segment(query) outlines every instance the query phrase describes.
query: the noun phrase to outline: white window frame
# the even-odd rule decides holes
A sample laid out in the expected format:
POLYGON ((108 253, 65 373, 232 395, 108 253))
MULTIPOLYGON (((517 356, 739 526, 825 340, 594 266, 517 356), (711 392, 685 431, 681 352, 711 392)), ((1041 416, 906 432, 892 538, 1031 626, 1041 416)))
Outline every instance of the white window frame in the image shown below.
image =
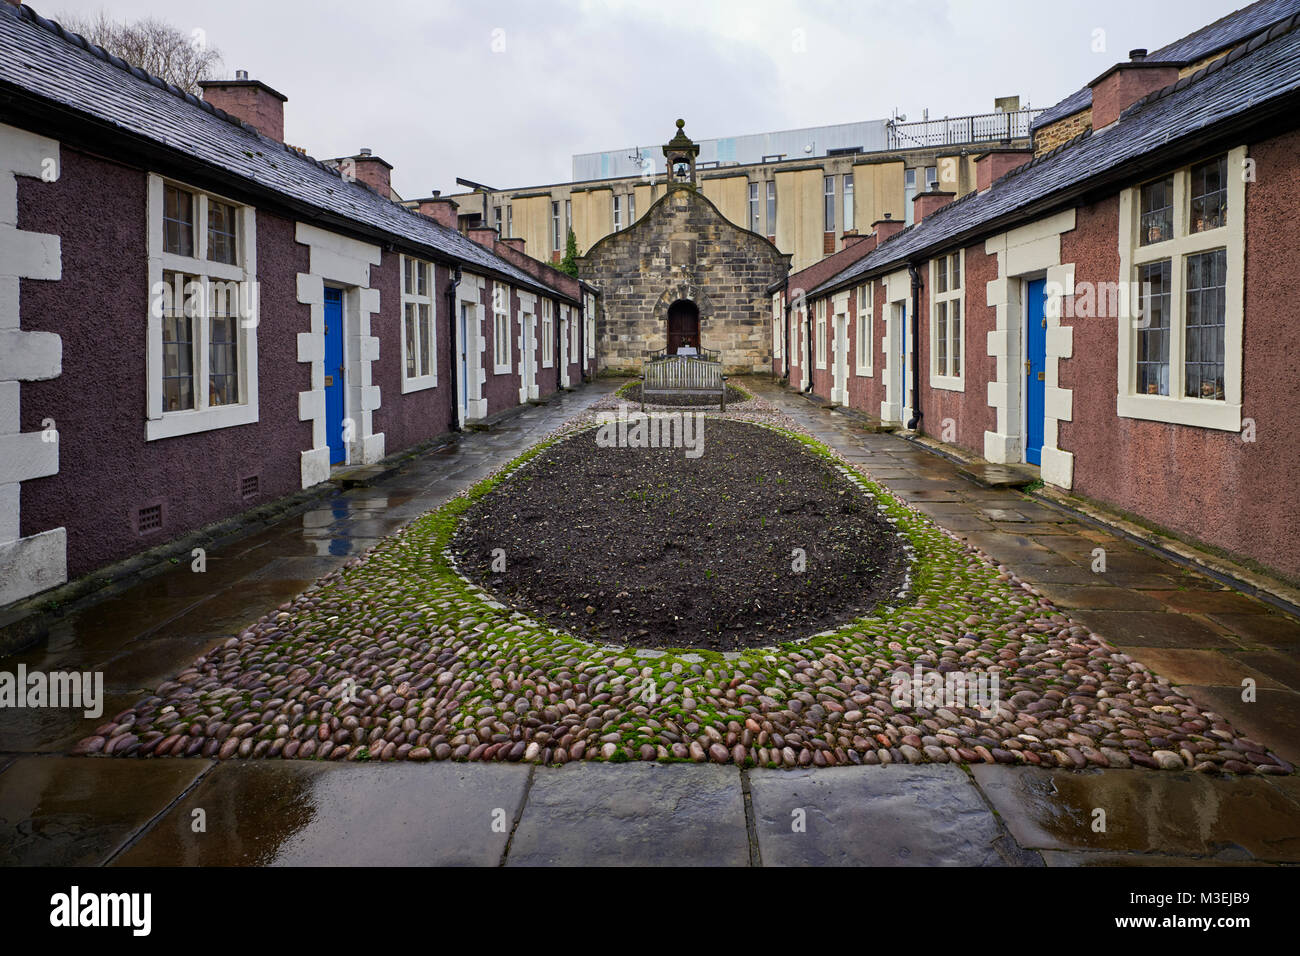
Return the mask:
POLYGON ((541 368, 553 368, 555 363, 554 318, 554 303, 549 299, 544 299, 542 305, 541 328, 541 351, 542 355, 541 368))
POLYGON ((856 375, 871 378, 874 374, 874 350, 872 346, 874 331, 874 305, 873 284, 869 282, 856 287, 856 310, 855 351, 856 355, 855 370, 856 375))
POLYGON ((1246 191, 1244 171, 1248 148, 1242 145, 1227 152, 1227 224, 1216 229, 1190 234, 1187 229, 1190 211, 1190 168, 1213 155, 1185 165, 1173 172, 1173 238, 1143 246, 1138 243, 1140 191, 1145 182, 1120 193, 1119 235, 1121 304, 1126 306, 1137 297, 1123 294, 1138 288, 1140 266, 1165 259, 1171 260, 1169 371, 1169 396, 1138 394, 1136 390, 1136 344, 1140 319, 1128 307, 1120 307, 1118 338, 1117 414, 1122 417, 1238 432, 1242 424, 1242 392, 1246 191), (1226 247, 1225 323, 1224 334, 1224 401, 1182 395, 1185 379, 1185 289, 1187 256, 1226 247))
POLYGON ((826 299, 818 299, 815 305, 815 348, 816 352, 815 359, 815 368, 824 371, 827 367, 827 352, 826 333, 827 329, 826 308, 826 299))
POLYGON ((841 232, 846 232, 855 228, 855 212, 854 208, 855 194, 855 181, 853 172, 842 174, 842 221, 841 232))
POLYGON ((511 288, 507 283, 498 281, 493 283, 492 303, 493 321, 493 374, 510 374, 514 371, 513 360, 513 331, 510 312, 511 288))
POLYGON ((256 278, 256 208, 150 172, 147 182, 147 243, 148 299, 146 358, 146 441, 151 441, 206 431, 254 423, 259 420, 257 330, 260 313, 260 290, 256 278), (161 304, 155 292, 163 282, 165 272, 178 272, 198 279, 202 287, 204 314, 210 304, 210 281, 237 282, 247 295, 240 300, 249 306, 250 315, 241 315, 239 323, 238 360, 242 403, 210 407, 208 389, 201 384, 207 381, 210 358, 210 324, 204 320, 197 321, 194 333, 195 408, 164 412, 163 407, 163 328, 161 304), (164 251, 163 210, 164 187, 168 185, 187 191, 194 197, 194 256, 188 257, 164 251), (234 265, 207 260, 207 211, 209 197, 236 208, 237 261, 234 265))
MULTIPOLYGON (((930 345, 930 388, 964 391, 966 360, 964 349, 967 313, 965 300, 966 268, 963 248, 954 253, 950 253, 930 261, 929 341, 930 345), (939 368, 937 342, 938 329, 937 312, 940 302, 946 305, 954 301, 958 302, 960 311, 960 332, 955 338, 948 331, 947 352, 950 361, 943 369, 939 368), (939 265, 949 270, 952 256, 957 255, 960 274, 960 284, 954 289, 950 284, 944 292, 939 292, 936 278, 939 265), (959 364, 959 374, 951 375, 951 359, 955 355, 959 364)), ((951 309, 946 327, 951 330, 951 309)))
POLYGON ((401 390, 402 394, 438 387, 437 370, 438 366, 436 297, 434 291, 435 270, 432 263, 402 254, 399 258, 399 281, 401 285, 401 323, 399 333, 401 356, 401 390), (427 330, 420 328, 417 318, 417 334, 422 344, 425 334, 430 338, 430 371, 427 375, 407 376, 407 364, 406 311, 408 305, 427 305, 429 318, 427 330), (406 266, 409 261, 417 268, 427 270, 427 295, 422 296, 417 293, 408 293, 405 286, 406 266))
POLYGON ((617 232, 623 228, 621 195, 615 193, 612 197, 612 217, 613 231, 617 232))
POLYGON ((772 295, 773 350, 774 360, 783 358, 784 348, 784 324, 782 320, 782 295, 779 293, 772 295))

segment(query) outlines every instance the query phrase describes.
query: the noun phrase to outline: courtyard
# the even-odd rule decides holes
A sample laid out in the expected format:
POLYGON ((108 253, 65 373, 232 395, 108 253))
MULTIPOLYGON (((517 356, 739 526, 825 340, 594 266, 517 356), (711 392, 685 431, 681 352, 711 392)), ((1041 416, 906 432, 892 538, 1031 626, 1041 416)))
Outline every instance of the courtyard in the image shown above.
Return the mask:
POLYGON ((41 646, 5 660, 4 669, 104 671, 105 715, 90 721, 64 709, 7 710, 0 731, 0 814, 16 828, 4 862, 42 864, 319 863, 585 863, 1062 865, 1295 862, 1300 856, 1300 791, 1295 784, 1297 679, 1287 653, 1300 636, 1292 617, 1037 498, 967 481, 952 461, 752 376, 746 401, 704 419, 704 453, 692 460, 681 449, 593 448, 598 420, 628 400, 610 380, 554 398, 210 551, 204 573, 179 565, 61 619, 41 646), (968 677, 985 692, 957 700, 925 698, 925 673, 968 677), (678 555, 637 527, 638 519, 663 527, 668 512, 686 549, 678 555), (702 615, 675 640, 672 608, 689 604, 702 615), (711 500, 733 494, 738 504, 717 510, 718 538, 710 537, 711 500), (667 571, 683 562, 695 569, 693 588, 667 571), (204 810, 212 832, 194 830, 194 810, 204 810))

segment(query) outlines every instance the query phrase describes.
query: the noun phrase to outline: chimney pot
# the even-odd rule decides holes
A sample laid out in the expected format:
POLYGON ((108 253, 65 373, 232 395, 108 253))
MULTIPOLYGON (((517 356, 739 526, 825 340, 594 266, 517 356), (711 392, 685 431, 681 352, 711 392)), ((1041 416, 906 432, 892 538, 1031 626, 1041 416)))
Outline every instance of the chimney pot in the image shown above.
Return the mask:
POLYGON ((1144 61, 1148 53, 1147 48, 1136 48, 1129 52, 1130 61, 1144 61))
POLYGON ((245 81, 249 79, 248 72, 245 70, 237 70, 235 77, 238 80, 245 81))
POLYGON ((364 147, 359 150, 359 155, 364 157, 368 157, 372 156, 372 149, 364 147))

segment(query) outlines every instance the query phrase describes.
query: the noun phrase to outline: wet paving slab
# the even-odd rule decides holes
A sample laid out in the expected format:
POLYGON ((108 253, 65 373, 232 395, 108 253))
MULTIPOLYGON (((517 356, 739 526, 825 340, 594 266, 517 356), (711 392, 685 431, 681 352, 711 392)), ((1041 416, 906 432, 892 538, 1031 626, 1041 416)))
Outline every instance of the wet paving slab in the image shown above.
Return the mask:
POLYGON ((512 840, 507 864, 514 866, 580 865, 633 866, 671 865, 748 866, 750 853, 741 780, 736 768, 706 765, 612 764, 574 764, 559 768, 538 767, 516 832, 512 840))
MULTIPOLYGON (((111 862, 121 866, 497 866, 527 790, 528 770, 514 765, 398 764, 374 766, 303 761, 256 761, 221 763, 178 802, 151 829, 111 862), (205 830, 196 833, 194 823, 200 811, 205 830)), ((189 760, 174 760, 159 764, 188 764, 189 760)))
POLYGON ((193 785, 212 765, 202 760, 155 762, 28 756, 18 758, 0 774, 0 865, 51 866, 94 866, 103 864, 193 785))
POLYGON ((975 780, 1021 846, 1032 849, 1067 851, 1092 850, 1122 853, 1154 854, 1219 861, 1300 862, 1300 816, 1292 799, 1273 780, 1256 777, 1219 777, 1179 772, 1133 773, 1117 770, 1063 771, 979 765, 971 769, 975 780))
POLYGON ((751 771, 749 776, 759 848, 764 866, 974 866, 1041 865, 1041 860, 1015 847, 962 768, 946 765, 751 771))

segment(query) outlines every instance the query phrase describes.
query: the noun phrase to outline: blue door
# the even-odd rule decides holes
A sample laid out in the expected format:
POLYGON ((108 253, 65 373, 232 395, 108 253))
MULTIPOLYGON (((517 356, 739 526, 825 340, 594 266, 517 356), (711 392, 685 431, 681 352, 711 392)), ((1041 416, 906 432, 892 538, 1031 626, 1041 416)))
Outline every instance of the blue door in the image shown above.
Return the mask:
POLYGON ((327 440, 331 464, 340 464, 346 462, 346 450, 343 435, 344 401, 344 371, 342 290, 328 287, 324 291, 324 372, 327 440))
POLYGON ((1026 421, 1026 462, 1040 466, 1044 433, 1045 403, 1045 359, 1046 327, 1045 312, 1046 280, 1034 280, 1027 284, 1028 305, 1026 333, 1025 395, 1026 421))

